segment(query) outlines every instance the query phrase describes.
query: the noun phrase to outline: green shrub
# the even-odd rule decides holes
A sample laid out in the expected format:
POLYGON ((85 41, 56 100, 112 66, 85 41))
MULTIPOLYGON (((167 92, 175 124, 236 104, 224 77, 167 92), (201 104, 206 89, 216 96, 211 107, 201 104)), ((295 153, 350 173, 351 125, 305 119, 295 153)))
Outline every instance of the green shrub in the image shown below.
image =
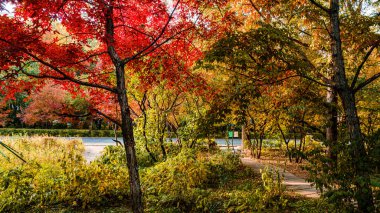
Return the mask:
POLYGON ((163 162, 142 171, 142 181, 145 198, 148 208, 153 211, 169 211, 175 209, 182 211, 187 211, 196 210, 197 206, 203 209, 202 201, 211 194, 207 187, 219 187, 223 182, 223 178, 230 176, 239 169, 240 161, 237 156, 227 153, 219 152, 216 154, 203 153, 192 150, 183 150, 180 154, 163 162))
POLYGON ((125 151, 123 147, 119 146, 106 146, 103 150, 101 156, 95 160, 101 164, 103 164, 115 166, 126 166, 126 162, 125 151))
POLYGON ((40 211, 55 206, 77 208, 84 208, 96 206, 109 205, 127 199, 129 195, 128 172, 125 167, 98 163, 87 164, 83 157, 83 146, 81 142, 76 140, 68 141, 53 138, 37 137, 32 139, 28 138, 20 138, 15 141, 5 141, 11 146, 20 152, 21 154, 28 162, 27 164, 21 162, 13 156, 9 155, 11 161, 7 161, 4 157, 0 159, 0 212, 22 212, 28 209, 35 211, 40 211))
MULTIPOLYGON (((125 165, 125 155, 123 147, 113 146, 106 147, 101 157, 88 165, 83 157, 84 146, 80 141, 43 137, 37 137, 29 138, 23 137, 13 140, 5 140, 5 143, 19 151, 28 163, 23 163, 14 156, 9 155, 9 161, 5 158, 0 158, 0 212, 43 212, 52 208, 78 208, 82 209, 108 206, 120 202, 125 203, 129 196, 128 171, 125 165)), ((307 209, 322 209, 328 211, 332 208, 323 202, 309 202, 303 203, 301 199, 294 199, 289 203, 278 173, 265 169, 259 179, 250 169, 243 166, 237 156, 230 152, 189 150, 182 150, 177 156, 169 156, 166 161, 145 166, 140 172, 143 193, 147 211, 158 212, 243 212, 268 211, 275 212, 298 211, 294 208, 307 209)))

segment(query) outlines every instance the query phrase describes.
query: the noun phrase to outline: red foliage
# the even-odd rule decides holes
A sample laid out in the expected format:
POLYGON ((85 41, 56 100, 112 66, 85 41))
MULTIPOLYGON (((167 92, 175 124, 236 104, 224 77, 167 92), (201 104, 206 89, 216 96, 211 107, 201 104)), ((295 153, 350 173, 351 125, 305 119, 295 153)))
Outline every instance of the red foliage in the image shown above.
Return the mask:
POLYGON ((213 31, 211 22, 202 16, 201 7, 210 7, 214 4, 222 4, 216 1, 197 1, 193 0, 177 1, 135 0, 96 0, 92 1, 82 0, 71 1, 65 0, 48 0, 44 1, 27 0, 12 2, 16 4, 14 17, 4 15, 0 16, 0 76, 8 81, 0 81, 0 87, 15 88, 7 93, 7 98, 11 98, 15 92, 33 88, 33 83, 25 78, 25 74, 31 77, 55 79, 74 95, 90 95, 95 106, 103 103, 110 103, 109 98, 114 96, 111 91, 115 88, 114 64, 111 59, 109 46, 112 45, 120 58, 125 62, 126 76, 128 83, 128 76, 137 75, 141 83, 139 89, 146 90, 164 80, 168 87, 183 91, 195 88, 204 88, 204 81, 197 75, 192 74, 189 69, 201 55, 201 51, 192 44, 198 35, 197 31, 209 32, 213 31), (107 32, 106 25, 111 19, 115 32, 107 32), (85 93, 79 87, 77 83, 92 87, 85 93), (107 13, 109 7, 113 7, 112 14, 107 13))

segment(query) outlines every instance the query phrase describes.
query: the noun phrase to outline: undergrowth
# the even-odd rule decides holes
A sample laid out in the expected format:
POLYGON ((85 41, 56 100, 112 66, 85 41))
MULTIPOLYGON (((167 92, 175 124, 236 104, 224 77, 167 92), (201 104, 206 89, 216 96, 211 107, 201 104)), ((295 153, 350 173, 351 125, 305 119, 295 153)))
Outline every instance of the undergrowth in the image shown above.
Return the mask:
MULTIPOLYGON (((46 137, 20 138, 16 140, 6 140, 5 143, 21 153, 21 155, 29 163, 24 163, 15 157, 10 155, 8 160, 0 157, 0 212, 60 212, 64 209, 71 211, 103 211, 105 207, 118 206, 124 206, 123 210, 127 211, 131 208, 127 207, 129 195, 128 174, 125 164, 123 148, 114 146, 105 148, 102 156, 92 163, 87 163, 83 157, 84 147, 80 141, 73 140, 69 141, 46 137)), ((263 170, 261 174, 256 174, 250 169, 242 165, 238 156, 231 153, 218 150, 196 149, 183 149, 177 155, 173 155, 165 161, 152 164, 146 164, 140 165, 140 172, 145 210, 149 212, 294 212, 318 212, 312 210, 332 211, 333 207, 321 200, 306 200, 302 198, 287 195, 281 182, 281 178, 276 171, 263 170)), ((143 155, 138 159, 143 162, 148 160, 140 159, 149 156, 143 155)))

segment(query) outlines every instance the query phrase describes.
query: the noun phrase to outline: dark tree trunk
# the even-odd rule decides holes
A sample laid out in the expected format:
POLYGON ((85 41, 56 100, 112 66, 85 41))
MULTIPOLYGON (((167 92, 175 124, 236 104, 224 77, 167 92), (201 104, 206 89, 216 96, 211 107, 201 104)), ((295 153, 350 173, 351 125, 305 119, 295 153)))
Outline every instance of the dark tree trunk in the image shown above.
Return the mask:
POLYGON ((167 159, 167 155, 166 150, 164 144, 164 138, 161 137, 160 140, 160 146, 163 157, 163 160, 166 160, 167 159))
POLYGON ((340 97, 341 98, 346 118, 346 122, 348 129, 350 143, 349 147, 354 173, 356 190, 355 197, 358 203, 359 212, 369 212, 374 211, 374 207, 372 191, 370 185, 370 181, 368 165, 368 157, 365 146, 360 127, 359 118, 357 114, 355 99, 355 94, 348 84, 345 73, 345 69, 340 36, 339 9, 339 0, 330 0, 330 8, 329 13, 330 17, 332 58, 335 86, 340 97))
POLYGON ((117 83, 116 91, 119 104, 121 112, 121 127, 123 138, 128 170, 129 174, 129 181, 131 193, 132 207, 134 213, 139 213, 145 211, 143 210, 142 195, 140 181, 138 170, 137 158, 136 155, 132 121, 130 109, 128 103, 127 93, 126 88, 124 64, 117 53, 114 46, 115 41, 114 38, 113 6, 114 5, 108 5, 105 11, 105 24, 106 30, 107 48, 108 54, 112 60, 115 67, 117 83))
POLYGON ((118 99, 121 111, 121 115, 122 121, 121 126, 124 143, 125 152, 126 152, 127 163, 129 174, 129 181, 131 190, 132 204, 133 212, 143 212, 142 198, 142 194, 140 184, 140 180, 138 170, 137 158, 136 155, 132 121, 130 114, 130 110, 128 104, 128 102, 125 85, 124 68, 121 64, 116 66, 117 79, 117 83, 118 99))

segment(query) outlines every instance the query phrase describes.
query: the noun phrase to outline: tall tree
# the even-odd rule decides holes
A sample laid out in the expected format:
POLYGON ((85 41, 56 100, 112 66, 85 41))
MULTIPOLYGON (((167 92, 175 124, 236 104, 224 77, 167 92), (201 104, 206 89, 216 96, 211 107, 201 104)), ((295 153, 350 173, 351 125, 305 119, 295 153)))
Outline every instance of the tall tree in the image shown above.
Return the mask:
POLYGON ((145 0, 141 1, 119 0, 95 0, 91 1, 83 0, 76 1, 66 0, 34 1, 30 0, 18 1, 9 0, 0 3, 12 3, 16 6, 13 14, 0 16, 0 52, 1 87, 7 87, 20 81, 18 77, 23 75, 33 78, 44 79, 48 78, 64 84, 65 88, 75 92, 81 92, 79 85, 89 87, 89 94, 107 94, 98 97, 105 97, 116 96, 119 106, 121 122, 115 121, 122 129, 128 168, 133 212, 143 212, 142 196, 136 156, 131 113, 127 92, 127 86, 129 79, 129 75, 138 75, 148 82, 155 79, 156 75, 148 70, 141 70, 141 64, 150 64, 155 67, 165 66, 164 77, 170 81, 176 81, 172 78, 171 73, 181 73, 174 76, 186 76, 189 68, 199 55, 199 51, 192 46, 191 42, 196 33, 191 33, 195 29, 208 24, 202 20, 199 8, 203 6, 209 6, 209 2, 190 1, 159 1, 145 0), (172 63, 172 58, 181 59, 182 63, 172 63), (38 69, 28 69, 32 66, 38 69))
MULTIPOLYGON (((367 164, 368 164, 369 160, 361 130, 359 118, 357 112, 355 97, 355 92, 380 77, 380 72, 357 86, 356 85, 356 77, 359 73, 361 68, 359 67, 351 86, 348 81, 346 74, 346 70, 343 53, 340 26, 340 10, 341 6, 339 0, 329 0, 329 7, 326 7, 319 3, 313 0, 310 0, 310 2, 325 12, 328 13, 330 25, 330 29, 331 59, 332 57, 333 86, 337 91, 341 99, 346 118, 346 122, 348 129, 350 143, 350 153, 352 157, 352 163, 355 173, 356 178, 355 183, 357 192, 355 197, 358 202, 359 209, 364 212, 369 212, 374 210, 373 197, 370 182, 369 172, 367 164)), ((377 44, 370 48, 370 50, 379 45, 377 44)), ((375 43, 380 43, 376 40, 375 43)))
MULTIPOLYGON (((353 173, 349 187, 358 203, 359 210, 364 212, 373 210, 373 199, 370 185, 368 159, 365 141, 362 135, 356 105, 355 96, 360 90, 373 82, 380 77, 380 73, 373 71, 369 78, 362 77, 366 72, 366 65, 373 58, 379 56, 373 56, 379 46, 378 23, 378 15, 370 15, 364 8, 375 8, 374 1, 342 1, 336 0, 316 1, 312 0, 276 1, 249 0, 240 4, 242 13, 234 13, 240 15, 241 27, 237 31, 228 33, 225 39, 220 40, 215 46, 219 50, 217 56, 236 68, 241 70, 249 68, 252 72, 247 75, 253 77, 260 77, 260 73, 269 78, 279 76, 283 73, 293 74, 307 79, 315 83, 328 88, 328 118, 327 138, 330 144, 334 144, 337 138, 336 124, 337 120, 337 108, 340 104, 343 109, 343 116, 348 135, 344 146, 348 151, 351 161, 342 162, 343 167, 348 166, 353 173), (225 55, 238 56, 234 61, 225 55), (343 55, 350 56, 348 61, 343 55), (338 104, 336 94, 340 97, 338 104), (342 36, 345 42, 342 44, 342 36), (327 46, 325 41, 329 41, 327 46)), ((331 157, 335 159, 337 154, 332 147, 331 157)))

